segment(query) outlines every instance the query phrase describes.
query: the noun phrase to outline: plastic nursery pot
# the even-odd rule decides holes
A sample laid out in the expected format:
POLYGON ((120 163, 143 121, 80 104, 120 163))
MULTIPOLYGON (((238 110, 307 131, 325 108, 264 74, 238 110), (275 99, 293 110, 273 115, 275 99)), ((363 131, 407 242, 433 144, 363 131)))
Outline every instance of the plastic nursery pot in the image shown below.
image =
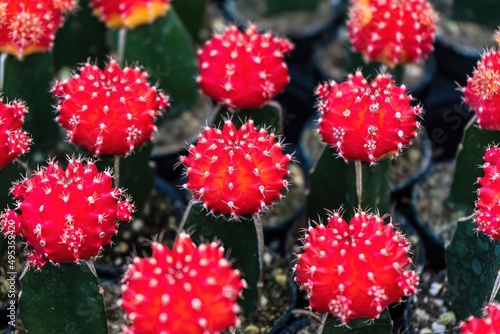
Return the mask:
POLYGON ((445 268, 445 248, 452 240, 458 219, 464 216, 464 212, 452 209, 451 205, 446 202, 451 186, 453 179, 455 164, 455 160, 450 160, 452 161, 436 163, 432 165, 427 177, 415 185, 412 196, 409 216, 410 221, 421 236, 424 243, 427 255, 427 260, 430 267, 435 270, 440 270, 445 268))
POLYGON ((174 118, 168 118, 168 109, 158 128, 158 132, 153 134, 154 146, 151 159, 156 163, 157 172, 163 179, 174 182, 178 181, 182 174, 182 168, 175 166, 178 164, 180 155, 187 155, 187 151, 189 144, 194 142, 199 134, 207 123, 214 107, 212 101, 207 97, 203 95, 199 95, 197 102, 191 110, 186 110, 178 116, 174 118))
POLYGON ((412 191, 414 185, 425 177, 428 172, 431 165, 432 157, 432 144, 425 130, 421 129, 419 132, 417 137, 413 139, 411 145, 403 150, 403 152, 396 158, 391 161, 392 165, 391 178, 391 196, 392 200, 400 200, 403 198, 410 198, 412 191))
POLYGON ((241 319, 240 331, 243 333, 255 333, 278 334, 290 323, 294 320, 292 312, 296 307, 298 296, 298 287, 294 280, 290 277, 290 266, 289 259, 285 258, 266 247, 264 255, 264 286, 260 310, 248 319, 241 319))
MULTIPOLYGON (((391 179, 391 198, 394 200, 399 200, 403 198, 410 198, 412 187, 426 175, 430 167, 432 158, 432 144, 424 129, 421 129, 417 137, 413 139, 412 143, 409 147, 405 148, 399 156, 391 161, 392 166, 391 179)), ((301 162, 307 171, 311 170, 318 158, 323 148, 326 144, 320 140, 320 136, 317 132, 317 122, 318 116, 314 114, 306 123, 301 133, 299 144, 299 151, 298 155, 301 162)))
MULTIPOLYGON (((411 259, 416 271, 419 276, 422 273, 426 264, 426 252, 422 238, 415 228, 413 226, 410 221, 411 208, 409 208, 410 204, 400 203, 396 205, 393 220, 397 228, 402 231, 410 243, 411 259)), ((389 312, 394 323, 393 328, 393 333, 398 334, 400 329, 404 326, 404 314, 406 311, 410 298, 405 297, 403 302, 394 304, 389 306, 389 312)))
POLYGON ((264 31, 271 31, 276 34, 290 38, 294 43, 303 44, 301 43, 309 44, 330 39, 334 35, 337 28, 342 21, 345 11, 344 1, 340 0, 311 0, 307 1, 301 0, 286 1, 278 0, 224 0, 219 1, 223 14, 227 20, 239 26, 244 27, 250 22, 256 23, 258 27, 264 31))
POLYGON ((123 267, 132 254, 137 254, 150 253, 149 242, 154 239, 159 242, 166 243, 175 239, 176 233, 176 226, 181 219, 188 203, 185 198, 175 186, 159 177, 155 177, 154 188, 150 190, 150 196, 143 208, 143 212, 142 216, 134 216, 134 219, 128 223, 124 222, 120 224, 117 235, 114 238, 114 243, 105 247, 101 257, 97 258, 95 265, 98 276, 104 279, 115 280, 123 274, 123 267))
POLYGON ((438 72, 432 81, 428 92, 422 102, 424 110, 422 125, 426 130, 432 144, 434 161, 445 161, 456 158, 458 147, 462 140, 465 127, 473 113, 469 110, 468 106, 462 103, 463 96, 461 92, 457 90, 457 82, 453 79, 440 72, 440 68, 438 66, 438 72))
POLYGON ((274 205, 272 209, 262 215, 262 219, 264 238, 267 247, 283 255, 288 253, 286 242, 288 231, 295 229, 306 219, 306 191, 308 183, 308 176, 305 172, 300 164, 291 162, 288 167, 291 174, 288 190, 283 192, 285 197, 279 202, 274 205))

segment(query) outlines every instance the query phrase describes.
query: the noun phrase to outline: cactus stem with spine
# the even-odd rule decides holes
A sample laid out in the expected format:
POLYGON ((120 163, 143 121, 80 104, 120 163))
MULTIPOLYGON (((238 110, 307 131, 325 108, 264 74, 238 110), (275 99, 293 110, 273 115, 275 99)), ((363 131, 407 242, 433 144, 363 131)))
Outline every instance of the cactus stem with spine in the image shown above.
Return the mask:
POLYGON ((200 202, 194 199, 191 199, 188 204, 184 213, 181 221, 179 225, 177 233, 176 240, 179 238, 179 234, 183 232, 184 230, 184 226, 191 210, 193 205, 200 202))
POLYGON ((3 90, 4 84, 5 62, 8 55, 6 52, 4 52, 0 54, 0 92, 4 91, 3 90))
POLYGON ((358 206, 361 206, 362 200, 362 165, 361 160, 355 160, 356 183, 356 189, 358 202, 358 206))
POLYGON ((257 235, 258 248, 259 266, 259 278, 257 283, 258 293, 257 306, 259 310, 261 307, 261 302, 263 286, 264 286, 263 279, 263 264, 264 244, 264 240, 263 227, 260 215, 258 213, 253 215, 253 219, 257 235))
POLYGON ((123 67, 124 59, 124 54, 126 39, 126 35, 127 29, 123 27, 119 29, 118 36, 117 54, 118 60, 118 64, 123 67))
POLYGON ((120 161, 120 157, 119 155, 115 155, 114 158, 114 186, 115 188, 119 188, 119 179, 120 161))
POLYGON ((320 325, 318 329, 317 334, 322 334, 328 317, 329 313, 326 312, 322 314, 321 321, 320 325))

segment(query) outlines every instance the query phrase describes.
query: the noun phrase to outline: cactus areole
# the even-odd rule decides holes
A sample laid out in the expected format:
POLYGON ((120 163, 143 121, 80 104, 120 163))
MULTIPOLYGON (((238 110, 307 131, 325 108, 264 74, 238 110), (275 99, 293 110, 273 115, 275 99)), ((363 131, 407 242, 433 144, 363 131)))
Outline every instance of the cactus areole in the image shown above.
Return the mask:
POLYGON ((59 113, 57 120, 67 131, 68 139, 75 144, 89 150, 95 155, 129 155, 133 149, 152 139, 152 132, 156 131, 155 120, 161 114, 161 110, 169 105, 168 97, 154 87, 150 86, 147 81, 148 74, 137 67, 120 69, 116 61, 112 59, 103 71, 96 66, 88 63, 79 68, 79 73, 74 75, 71 79, 61 82, 56 82, 52 90, 59 103, 57 109, 59 113))
POLYGON ((116 233, 118 221, 129 221, 134 210, 133 205, 129 199, 123 197, 123 191, 112 186, 113 180, 109 171, 99 172, 93 162, 76 159, 70 159, 65 170, 56 163, 50 161, 46 167, 41 167, 35 171, 32 177, 23 179, 12 187, 11 193, 18 202, 16 210, 8 209, 1 215, 0 226, 5 233, 18 234, 26 239, 26 243, 29 250, 28 261, 29 265, 39 269, 49 260, 55 263, 68 262, 76 262, 91 257, 97 256, 101 248, 111 242, 111 237, 116 233))
POLYGON ((405 146, 409 145, 411 141, 416 135, 416 131, 419 125, 416 118, 422 111, 421 106, 410 106, 411 97, 404 86, 397 86, 389 74, 380 74, 369 83, 363 76, 360 71, 353 75, 349 75, 345 82, 338 84, 332 81, 318 87, 316 93, 319 98, 318 109, 320 114, 319 125, 319 130, 322 140, 337 150, 338 154, 346 160, 360 160, 372 163, 385 156, 397 156, 405 146))
POLYGON ((133 325, 125 332, 138 334, 161 333, 195 334, 214 333, 221 333, 240 323, 237 317, 240 309, 236 302, 246 284, 241 278, 240 272, 232 268, 230 263, 224 256, 224 249, 218 242, 213 242, 196 246, 187 233, 181 233, 171 249, 159 243, 152 243, 152 258, 135 258, 125 275, 122 288, 123 295, 121 306, 125 309, 127 318, 133 325))
POLYGON ((221 129, 213 128, 206 128, 198 138, 197 144, 190 146, 188 156, 180 158, 185 167, 188 180, 184 187, 194 192, 194 198, 203 202, 205 207, 213 213, 218 213, 236 218, 248 214, 255 214, 272 205, 275 199, 281 197, 281 192, 288 184, 287 177, 289 173, 287 166, 292 157, 283 153, 281 144, 273 134, 264 129, 257 130, 252 120, 242 125, 238 130, 231 120, 227 120, 221 129))
POLYGON ((287 67, 284 61, 284 56, 291 51, 292 45, 288 40, 274 37, 269 33, 260 34, 252 24, 245 32, 240 32, 236 26, 228 26, 222 35, 215 35, 198 51, 199 63, 199 73, 198 81, 202 91, 216 101, 232 109, 257 108, 265 104, 285 89, 290 80, 287 67))
POLYGON ((11 0, 7 1, 0 1, 0 52, 5 52, 21 59, 30 54, 49 51, 52 49, 56 31, 62 25, 63 19, 63 14, 73 8, 75 4, 75 0, 41 0, 37 1, 29 0, 11 0))
POLYGON ((466 322, 462 322, 460 329, 463 334, 481 334, 500 333, 500 305, 496 303, 490 302, 485 308, 485 314, 483 318, 478 318, 471 316, 469 318, 466 322))
POLYGON ((157 18, 165 15, 170 6, 170 0, 92 0, 90 4, 93 9, 93 13, 103 21, 104 21, 109 28, 119 29, 120 28, 125 28, 132 29, 139 25, 152 23, 157 18))
POLYGON ((339 318, 343 325, 355 318, 378 318, 385 307, 394 302, 401 301, 402 296, 414 294, 418 283, 418 276, 413 270, 406 270, 411 261, 408 255, 409 249, 408 242, 402 234, 394 229, 393 224, 387 224, 377 215, 358 211, 348 224, 337 212, 328 219, 328 225, 317 225, 308 229, 304 239, 303 253, 298 255, 298 262, 294 268, 296 281, 309 297, 311 308, 320 313, 328 312, 339 318))
POLYGON ((390 67, 411 63, 415 63, 424 58, 433 50, 433 44, 435 36, 437 15, 428 1, 424 0, 353 0, 349 11, 348 32, 355 51, 362 53, 366 61, 378 61, 390 67))
POLYGON ((500 51, 495 51, 491 50, 483 54, 474 71, 472 77, 468 78, 466 87, 463 88, 464 100, 475 112, 477 116, 477 121, 480 128, 486 130, 500 130, 500 113, 498 112, 500 108, 500 51))
POLYGON ((21 129, 25 116, 28 111, 27 107, 21 101, 15 101, 6 105, 0 98, 0 169, 11 163, 14 159, 23 154, 28 150, 31 142, 31 140, 27 133, 21 129))
POLYGON ((488 235, 495 240, 500 240, 500 147, 495 146, 488 149, 487 150, 484 156, 484 163, 482 166, 485 175, 477 179, 480 186, 478 190, 478 199, 475 204, 476 207, 474 220, 477 225, 478 230, 488 235))

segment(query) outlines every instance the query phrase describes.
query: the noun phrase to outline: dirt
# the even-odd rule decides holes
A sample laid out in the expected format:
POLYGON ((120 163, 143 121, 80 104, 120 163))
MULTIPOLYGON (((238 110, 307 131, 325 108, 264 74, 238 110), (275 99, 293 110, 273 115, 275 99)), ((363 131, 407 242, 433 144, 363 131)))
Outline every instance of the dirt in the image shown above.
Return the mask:
POLYGON ((436 273, 435 272, 425 271, 420 276, 420 281, 419 292, 411 297, 409 305, 406 311, 406 324, 400 332, 402 334, 439 334, 443 333, 452 334, 460 334, 461 332, 458 327, 458 323, 453 312, 449 310, 445 303, 445 296, 447 288, 447 279, 444 271, 436 273))
POLYGON ((158 127, 158 131, 153 134, 154 146, 152 154, 153 158, 157 156, 164 155, 175 154, 188 147, 189 144, 193 142, 206 124, 212 112, 213 108, 211 100, 204 95, 200 95, 196 104, 191 110, 187 110, 177 117, 171 119, 165 118, 158 127))
POLYGON ((262 215, 262 222, 263 226, 270 227, 276 226, 294 216, 301 207, 305 201, 306 191, 305 176, 303 171, 297 163, 291 162, 287 167, 290 172, 290 181, 288 189, 283 189, 282 193, 284 197, 281 201, 277 201, 270 210, 262 215))

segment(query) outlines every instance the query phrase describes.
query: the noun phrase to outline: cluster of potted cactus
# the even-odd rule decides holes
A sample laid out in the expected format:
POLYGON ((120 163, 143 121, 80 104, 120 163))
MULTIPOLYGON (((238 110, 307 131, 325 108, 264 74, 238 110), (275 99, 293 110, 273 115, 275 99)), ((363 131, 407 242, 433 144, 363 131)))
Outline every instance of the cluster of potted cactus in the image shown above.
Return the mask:
MULTIPOLYGON (((353 0, 348 3, 346 27, 353 51, 361 54, 365 64, 348 74, 344 81, 315 82, 315 131, 325 144, 311 168, 306 170, 305 213, 282 234, 286 271, 281 287, 301 290, 287 314, 271 314, 268 274, 271 261, 264 226, 265 216, 281 206, 295 180, 289 165, 300 162, 301 155, 283 135, 291 118, 277 100, 295 80, 288 63, 308 36, 277 37, 272 31, 260 31, 258 23, 216 25, 220 17, 208 19, 213 34, 204 38, 201 32, 209 5, 226 14, 238 1, 178 0, 108 1, 18 0, 0 2, 0 201, 3 211, 0 216, 1 252, 7 287, 7 331, 98 333, 297 333, 316 319, 318 333, 398 333, 398 318, 388 311, 419 293, 420 269, 414 267, 412 255, 417 245, 407 237, 394 216, 389 180, 396 161, 419 134, 426 111, 401 81, 403 66, 424 61, 433 50, 438 16, 427 0, 353 0), (143 217, 157 174, 165 175, 177 168, 183 170, 176 184, 187 202, 173 232, 166 221, 160 235, 149 235, 147 245, 128 245, 135 250, 116 274, 121 283, 120 298, 111 302, 125 314, 117 329, 109 325, 96 263, 121 239, 119 233, 143 217), (204 94, 210 98, 212 111, 195 138, 190 137, 172 170, 156 171, 151 161, 155 131, 196 107, 204 94), (58 36, 87 37, 84 51, 73 54, 58 36), (264 318, 272 324, 258 323, 264 318)), ((466 102, 477 115, 478 128, 467 128, 449 201, 465 213, 446 252, 449 282, 466 288, 450 292, 450 306, 460 321, 455 328, 463 333, 493 333, 500 330, 500 311, 495 299, 500 286, 499 233, 500 179, 499 148, 494 146, 500 124, 497 114, 500 89, 499 51, 486 51, 462 91, 466 102), (480 187, 472 200, 458 191, 473 191, 476 180, 480 187)), ((270 16, 289 11, 317 11, 322 1, 291 1, 287 9, 285 2, 266 0, 262 5, 270 16)), ((326 15, 337 24, 341 14, 326 15)), ((321 29, 335 29, 326 23, 321 29)), ((344 7, 335 2, 335 11, 344 7)))

